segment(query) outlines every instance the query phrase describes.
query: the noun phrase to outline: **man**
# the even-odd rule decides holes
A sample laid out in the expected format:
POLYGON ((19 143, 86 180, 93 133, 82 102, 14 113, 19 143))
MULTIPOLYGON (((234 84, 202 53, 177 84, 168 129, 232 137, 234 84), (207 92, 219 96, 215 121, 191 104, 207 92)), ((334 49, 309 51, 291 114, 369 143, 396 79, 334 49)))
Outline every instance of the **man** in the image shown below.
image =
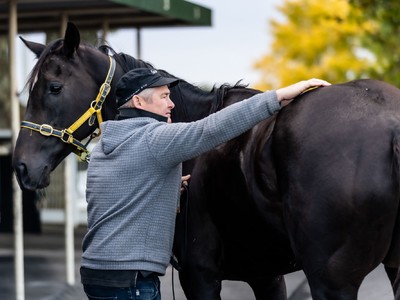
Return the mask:
POLYGON ((323 80, 315 79, 300 82, 282 89, 266 92, 232 105, 199 121, 188 123, 171 123, 171 114, 174 104, 170 98, 169 87, 177 83, 175 79, 165 78, 155 70, 147 69, 135 69, 124 75, 117 84, 116 94, 119 113, 116 121, 110 121, 102 123, 102 136, 92 153, 87 177, 88 231, 83 241, 83 250, 81 276, 85 291, 89 299, 161 299, 158 276, 164 275, 170 260, 174 234, 175 216, 180 194, 182 162, 197 156, 241 134, 279 110, 281 101, 291 99, 310 87, 330 85, 323 80))

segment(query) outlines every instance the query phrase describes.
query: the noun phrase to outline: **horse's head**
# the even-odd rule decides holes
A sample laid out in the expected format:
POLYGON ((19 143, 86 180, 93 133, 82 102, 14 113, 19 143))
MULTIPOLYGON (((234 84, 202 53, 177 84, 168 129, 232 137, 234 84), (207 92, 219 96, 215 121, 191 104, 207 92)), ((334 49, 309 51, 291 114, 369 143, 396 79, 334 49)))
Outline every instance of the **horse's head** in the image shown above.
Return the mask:
POLYGON ((81 43, 79 31, 73 24, 69 23, 64 38, 51 42, 47 46, 40 44, 23 40, 24 44, 35 54, 38 60, 32 71, 27 83, 29 90, 29 97, 26 112, 25 119, 22 123, 13 156, 13 166, 20 184, 21 188, 33 190, 48 186, 50 181, 50 172, 72 151, 83 152, 85 147, 79 142, 88 136, 97 128, 101 111, 104 119, 113 117, 116 111, 114 94, 110 93, 106 99, 106 91, 111 89, 107 83, 107 78, 111 85, 116 84, 116 78, 112 79, 112 70, 111 65, 115 66, 114 60, 94 47, 81 43), (105 100, 102 112, 102 100, 105 100))

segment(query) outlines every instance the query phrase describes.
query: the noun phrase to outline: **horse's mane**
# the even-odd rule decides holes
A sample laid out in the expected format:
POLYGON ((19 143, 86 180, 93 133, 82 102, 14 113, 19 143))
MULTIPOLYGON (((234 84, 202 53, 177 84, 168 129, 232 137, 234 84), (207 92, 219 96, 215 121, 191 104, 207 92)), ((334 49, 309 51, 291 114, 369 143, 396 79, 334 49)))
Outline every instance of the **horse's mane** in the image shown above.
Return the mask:
POLYGON ((225 83, 218 87, 215 84, 213 87, 211 91, 212 92, 223 93, 223 96, 225 96, 227 92, 233 89, 246 89, 248 86, 248 84, 242 84, 241 81, 243 80, 240 80, 233 85, 232 85, 228 83, 225 83))

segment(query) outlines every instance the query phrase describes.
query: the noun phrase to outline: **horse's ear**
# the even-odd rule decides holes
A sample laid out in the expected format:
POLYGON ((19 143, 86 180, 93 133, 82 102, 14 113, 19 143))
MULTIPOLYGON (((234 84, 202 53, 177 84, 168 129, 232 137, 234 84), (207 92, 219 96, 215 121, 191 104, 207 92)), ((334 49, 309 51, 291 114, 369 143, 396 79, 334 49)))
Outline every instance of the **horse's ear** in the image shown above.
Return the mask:
POLYGON ((67 28, 65 34, 64 40, 63 51, 65 55, 66 56, 70 58, 72 57, 75 52, 78 48, 80 43, 80 35, 79 31, 76 26, 72 23, 68 21, 67 28))
POLYGON ((38 59, 45 48, 46 46, 42 44, 25 40, 25 39, 20 36, 21 37, 19 37, 22 41, 27 47, 28 48, 35 54, 38 59))

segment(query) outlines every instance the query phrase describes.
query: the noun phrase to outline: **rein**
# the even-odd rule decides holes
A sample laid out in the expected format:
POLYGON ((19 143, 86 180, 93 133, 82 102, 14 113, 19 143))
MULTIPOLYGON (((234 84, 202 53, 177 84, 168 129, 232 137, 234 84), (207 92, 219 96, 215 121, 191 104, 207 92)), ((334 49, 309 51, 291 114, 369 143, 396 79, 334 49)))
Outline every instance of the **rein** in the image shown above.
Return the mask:
POLYGON ((51 125, 45 124, 39 124, 24 120, 21 123, 21 128, 26 128, 38 132, 44 136, 53 136, 59 138, 65 143, 73 145, 76 148, 72 151, 78 156, 81 161, 89 161, 89 152, 86 147, 93 138, 101 134, 100 125, 103 121, 101 110, 104 102, 111 89, 111 84, 114 74, 116 66, 115 59, 111 56, 109 56, 110 64, 106 78, 103 84, 101 85, 98 93, 96 99, 91 102, 89 109, 76 120, 70 127, 61 130, 53 128, 51 125), (94 125, 96 117, 99 125, 98 128, 98 132, 92 134, 88 142, 85 144, 73 137, 73 133, 83 125, 88 120, 89 127, 94 125))

